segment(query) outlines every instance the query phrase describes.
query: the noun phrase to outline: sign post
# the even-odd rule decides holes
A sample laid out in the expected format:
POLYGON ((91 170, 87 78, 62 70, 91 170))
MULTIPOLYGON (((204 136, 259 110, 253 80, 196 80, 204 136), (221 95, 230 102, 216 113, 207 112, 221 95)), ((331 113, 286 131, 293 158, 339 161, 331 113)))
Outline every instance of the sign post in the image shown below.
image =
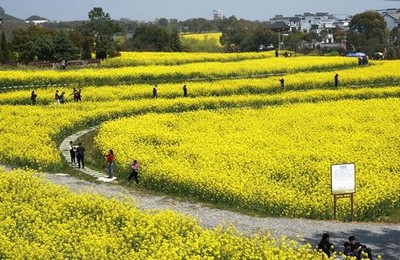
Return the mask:
POLYGON ((353 195, 355 192, 355 164, 353 163, 345 163, 347 164, 331 165, 331 189, 334 196, 334 219, 337 220, 337 200, 341 198, 350 198, 351 208, 351 222, 354 218, 354 200, 353 195))

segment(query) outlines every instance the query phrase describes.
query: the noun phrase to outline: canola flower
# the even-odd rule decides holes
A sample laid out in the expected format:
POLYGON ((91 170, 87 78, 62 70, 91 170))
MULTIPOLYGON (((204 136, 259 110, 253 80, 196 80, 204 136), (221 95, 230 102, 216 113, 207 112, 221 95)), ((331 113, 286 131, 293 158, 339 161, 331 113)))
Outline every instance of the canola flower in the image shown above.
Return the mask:
MULTIPOLYGON (((281 216, 330 219, 333 212, 330 193, 330 165, 346 162, 354 162, 357 166, 357 189, 355 206, 356 218, 360 220, 369 220, 386 215, 399 205, 397 195, 400 191, 399 159, 400 135, 398 114, 400 106, 398 98, 380 99, 327 102, 315 104, 300 104, 271 108, 187 112, 170 114, 151 114, 113 121, 102 124, 99 135, 95 139, 102 151, 113 148, 118 157, 120 171, 128 172, 129 163, 134 157, 143 163, 145 170, 143 176, 145 185, 150 188, 192 196, 206 200, 281 216), (387 175, 391 175, 391 184, 386 183, 385 179, 387 175)), ((340 204, 342 218, 348 218, 346 205, 340 204)))
POLYGON ((6 259, 194 259, 321 259, 322 253, 318 252, 309 245, 283 237, 279 239, 273 238, 267 233, 261 233, 251 236, 246 236, 232 228, 218 227, 214 229, 206 229, 200 226, 195 219, 169 211, 147 212, 139 210, 128 201, 122 202, 88 193, 73 193, 68 190, 45 181, 36 174, 20 170, 9 172, 0 171, 0 195, 1 199, 0 208, 0 257, 6 259))
POLYGON ((179 65, 191 63, 208 62, 214 61, 223 62, 241 61, 244 60, 260 59, 272 57, 273 54, 268 52, 262 53, 207 53, 185 52, 174 53, 162 52, 164 53, 156 52, 121 52, 121 56, 102 61, 101 66, 104 67, 113 67, 136 66, 161 65, 179 65))
MULTIPOLYGON (((281 76, 271 76, 255 78, 248 78, 230 79, 210 81, 197 81, 181 83, 165 83, 159 84, 159 96, 163 98, 174 98, 182 96, 182 85, 187 83, 189 90, 189 97, 243 95, 278 94, 282 92, 324 89, 337 89, 334 85, 332 71, 323 72, 295 73, 291 73, 284 76, 286 84, 282 89, 278 81, 281 76)), ((371 88, 378 88, 390 86, 398 86, 400 83, 400 71, 397 69, 400 63, 389 61, 384 63, 378 63, 374 66, 358 67, 353 69, 337 70, 340 76, 340 89, 347 88, 349 89, 366 87, 371 88)), ((105 101, 142 99, 151 97, 152 84, 126 84, 115 87, 115 85, 107 85, 102 87, 89 85, 90 86, 81 86, 73 83, 71 86, 58 86, 58 89, 67 91, 67 96, 72 91, 72 87, 83 89, 84 100, 97 101, 105 101)), ((17 90, 5 92, 0 96, 0 104, 28 104, 30 91, 22 91, 17 90)), ((37 103, 44 104, 52 103, 55 87, 45 89, 37 88, 40 92, 37 103)), ((364 89, 366 98, 369 94, 370 90, 364 89)))
POLYGON ((181 34, 181 38, 192 38, 198 40, 202 40, 206 38, 211 38, 215 39, 219 41, 219 40, 222 35, 222 33, 220 32, 209 33, 211 32, 207 33, 189 33, 181 34))
MULTIPOLYGON (((340 71, 342 88, 336 89, 331 88, 332 70, 337 67, 335 62, 329 63, 321 72, 301 73, 290 73, 285 76, 287 84, 283 93, 276 85, 278 77, 274 76, 256 79, 233 79, 208 82, 194 82, 189 85, 189 94, 191 98, 182 98, 182 84, 169 83, 160 86, 160 99, 148 99, 151 86, 137 84, 117 86, 87 87, 83 89, 84 103, 71 103, 71 97, 67 96, 67 104, 60 106, 54 105, 53 98, 55 89, 66 90, 67 94, 73 89, 61 86, 39 89, 38 106, 28 106, 30 91, 24 90, 7 91, 0 94, 0 130, 3 137, 0 141, 0 162, 17 166, 51 170, 59 169, 63 164, 57 144, 63 137, 86 127, 117 118, 150 113, 177 113, 215 109, 242 108, 246 107, 255 109, 276 105, 290 106, 298 103, 332 101, 347 99, 362 100, 370 100, 376 98, 398 100, 400 88, 396 84, 398 77, 397 62, 376 62, 373 66, 361 67, 340 71)), ((179 183, 180 191, 211 201, 225 202, 231 205, 244 205, 253 195, 243 199, 239 191, 233 191, 215 199, 213 193, 206 187, 189 187, 182 189, 185 183, 179 183)), ((291 192, 288 196, 288 205, 282 204, 271 210, 263 207, 270 201, 260 201, 260 205, 250 205, 254 209, 266 210, 271 214, 303 216, 315 218, 328 218, 332 211, 316 212, 306 202, 303 209, 296 209, 290 212, 291 192)), ((364 206, 358 215, 358 219, 377 219, 389 213, 392 205, 397 203, 397 199, 390 199, 384 202, 379 198, 371 198, 373 206, 364 206), (375 207, 376 202, 382 206, 375 207)), ((150 188, 171 191, 178 188, 174 182, 176 178, 170 178, 168 173, 151 182, 150 188)), ((287 179, 291 176, 285 173, 275 175, 277 188, 281 179, 287 179)), ((217 184, 220 190, 229 189, 230 183, 217 184)), ((382 184, 371 178, 368 183, 369 187, 382 184)), ((322 59, 317 63, 306 65, 312 67, 332 59, 322 59)), ((122 172, 127 170, 125 163, 117 166, 122 172)), ((397 172, 397 166, 393 166, 388 172, 397 172)), ((278 194, 272 194, 271 199, 278 198, 278 194)), ((387 192, 392 192, 395 188, 390 188, 387 192)), ((230 150, 226 150, 227 157, 230 150)), ((360 187, 365 187, 363 182, 360 187)))
POLYGON ((129 82, 180 81, 192 79, 208 79, 238 77, 248 77, 261 74, 294 73, 293 72, 348 68, 356 66, 355 60, 343 57, 294 57, 289 59, 284 58, 272 59, 268 58, 264 59, 255 59, 232 62, 208 62, 188 63, 180 65, 171 66, 165 65, 139 66, 135 66, 116 68, 91 68, 76 70, 59 71, 49 70, 42 71, 34 70, 26 70, 4 71, 0 74, 0 87, 35 85, 41 86, 45 85, 64 84, 80 84, 95 85, 118 84, 122 82, 129 82))
MULTIPOLYGON (((85 95, 83 103, 73 103, 70 96, 66 104, 60 106, 55 104, 53 100, 54 89, 48 89, 39 91, 38 106, 22 105, 12 105, 13 103, 20 104, 27 104, 27 96, 31 91, 17 91, 0 94, 0 103, 10 101, 11 105, 0 105, 0 130, 4 138, 0 138, 0 162, 9 164, 50 170, 61 167, 61 157, 56 144, 60 137, 79 130, 117 117, 154 112, 160 113, 190 111, 194 110, 249 106, 250 107, 257 107, 286 104, 301 102, 317 102, 325 100, 356 99, 369 99, 375 97, 399 97, 399 88, 393 87, 369 89, 316 90, 305 92, 289 92, 276 95, 251 95, 218 97, 206 97, 191 99, 180 98, 170 99, 141 99, 137 100, 118 92, 118 88, 103 88, 93 89, 91 100, 87 100, 85 95), (105 93, 104 100, 99 93, 105 93), (16 98, 14 101, 9 98, 16 98)), ((130 90, 125 94, 130 95, 130 90)))

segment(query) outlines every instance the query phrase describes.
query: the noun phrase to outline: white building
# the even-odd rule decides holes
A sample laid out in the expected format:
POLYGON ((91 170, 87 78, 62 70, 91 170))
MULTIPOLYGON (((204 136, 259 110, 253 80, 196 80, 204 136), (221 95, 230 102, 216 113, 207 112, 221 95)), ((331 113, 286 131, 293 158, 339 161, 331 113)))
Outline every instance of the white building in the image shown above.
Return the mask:
POLYGON ((213 20, 222 20, 224 17, 223 13, 222 12, 222 11, 214 9, 213 12, 213 20))
POLYGON ((387 9, 382 12, 382 18, 386 21, 387 25, 387 27, 391 30, 395 28, 400 26, 400 9, 387 9))

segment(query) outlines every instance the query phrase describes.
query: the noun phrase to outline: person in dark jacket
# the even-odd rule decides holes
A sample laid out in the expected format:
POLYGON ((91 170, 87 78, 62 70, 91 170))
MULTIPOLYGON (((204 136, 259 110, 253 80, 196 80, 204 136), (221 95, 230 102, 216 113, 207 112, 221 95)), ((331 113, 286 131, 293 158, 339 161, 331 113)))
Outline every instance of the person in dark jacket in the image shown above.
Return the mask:
POLYGON ((154 85, 153 88, 153 98, 157 98, 158 94, 157 87, 157 85, 154 85))
POLYGON ((335 74, 334 78, 334 82, 336 89, 338 87, 339 81, 339 75, 337 74, 335 74))
POLYGON ((82 145, 82 143, 78 143, 78 146, 76 150, 76 156, 78 164, 78 168, 80 168, 84 169, 84 153, 85 149, 82 145))
POLYGON ((186 97, 187 97, 187 88, 186 84, 184 85, 183 86, 183 96, 186 97))
POLYGON ((30 98, 32 106, 33 105, 37 104, 36 103, 37 94, 33 91, 31 93, 31 98, 30 98))
POLYGON ((329 258, 334 251, 334 245, 329 241, 330 237, 329 234, 325 233, 324 233, 321 240, 320 241, 318 245, 318 249, 322 250, 329 258))
POLYGON ((365 245, 362 244, 357 241, 355 235, 354 237, 353 235, 348 238, 350 244, 351 244, 354 254, 357 258, 358 259, 362 259, 362 257, 363 253, 367 255, 369 260, 370 259, 372 260, 373 258, 372 250, 365 245))

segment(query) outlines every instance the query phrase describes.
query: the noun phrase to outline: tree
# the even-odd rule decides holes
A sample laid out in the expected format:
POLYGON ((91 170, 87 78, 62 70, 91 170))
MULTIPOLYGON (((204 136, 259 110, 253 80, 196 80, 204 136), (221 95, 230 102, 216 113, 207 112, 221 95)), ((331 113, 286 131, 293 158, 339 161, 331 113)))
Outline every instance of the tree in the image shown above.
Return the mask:
POLYGON ((88 39, 86 39, 83 44, 82 47, 81 58, 84 60, 91 59, 92 57, 92 51, 91 47, 92 45, 90 40, 88 39))
POLYGON ((74 44, 67 35, 63 32, 60 32, 55 36, 54 41, 54 58, 57 60, 61 60, 65 59, 66 60, 70 60, 77 59, 79 56, 79 48, 76 46, 74 44))
POLYGON ((6 36, 4 32, 2 32, 1 39, 1 48, 0 52, 1 56, 1 61, 2 63, 6 63, 9 62, 10 58, 10 53, 11 55, 9 48, 6 36))
POLYGON ((385 39, 385 30, 387 26, 385 21, 379 13, 372 11, 368 11, 363 13, 357 14, 352 18, 349 24, 350 30, 347 35, 347 49, 351 51, 355 50, 358 51, 363 51, 367 53, 372 56, 375 51, 383 51, 384 47, 385 39))
POLYGON ((182 47, 181 46, 179 35, 177 31, 171 33, 164 29, 156 25, 152 24, 146 24, 138 26, 134 35, 131 39, 126 42, 126 47, 128 50, 141 51, 181 51, 182 47))
POLYGON ((296 32, 291 34, 290 34, 286 37, 285 42, 285 48, 289 50, 298 51, 300 50, 302 42, 306 39, 308 35, 306 33, 300 32, 296 32))
POLYGON ((90 19, 89 23, 84 25, 84 30, 90 32, 90 33, 94 39, 95 50, 96 54, 96 58, 100 58, 102 59, 107 58, 108 55, 112 53, 116 50, 116 45, 114 44, 113 37, 115 34, 122 31, 118 23, 112 21, 110 16, 107 12, 106 14, 101 7, 94 7, 88 14, 89 19, 90 19))
POLYGON ((228 21, 226 27, 220 39, 221 44, 225 47, 226 51, 257 51, 260 45, 270 45, 276 41, 276 34, 271 31, 264 23, 258 22, 247 21, 242 19, 238 20, 233 16, 227 19, 228 21))
POLYGON ((55 31, 40 27, 35 26, 31 26, 26 29, 27 30, 21 29, 13 32, 13 37, 12 44, 13 48, 18 54, 18 60, 24 63, 28 63, 35 60, 54 60, 54 45, 53 40, 55 35, 55 31))

